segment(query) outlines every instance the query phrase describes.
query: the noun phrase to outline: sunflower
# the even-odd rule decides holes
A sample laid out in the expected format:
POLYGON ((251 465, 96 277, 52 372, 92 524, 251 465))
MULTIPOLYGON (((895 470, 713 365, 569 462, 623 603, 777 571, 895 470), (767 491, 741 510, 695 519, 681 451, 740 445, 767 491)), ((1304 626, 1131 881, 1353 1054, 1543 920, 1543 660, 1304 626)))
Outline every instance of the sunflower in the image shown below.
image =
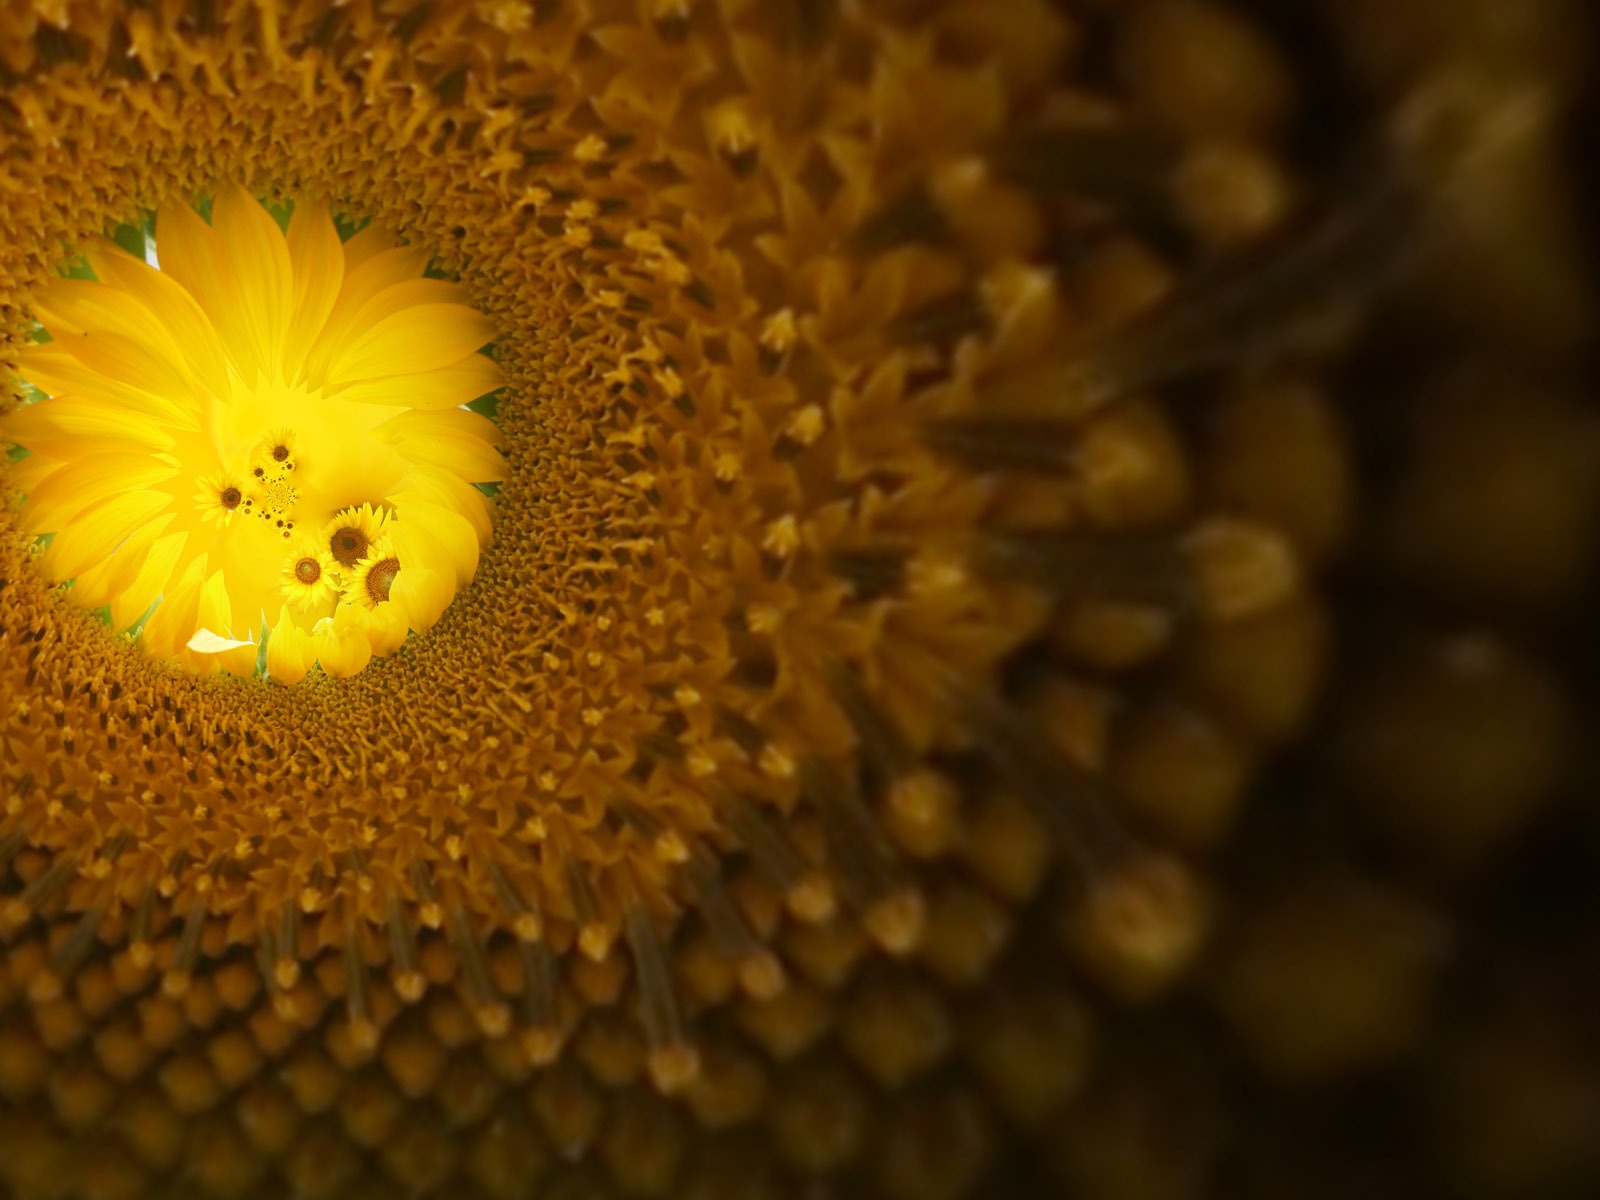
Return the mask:
MULTIPOLYGON (((1333 848, 1286 856, 1302 794, 1259 829, 1244 797, 1311 720, 1332 642, 1324 576, 1358 528, 1351 429, 1330 373, 1368 304, 1348 274, 1373 226, 1318 189, 1295 116, 1296 59, 1237 6, 1201 0, 1075 6, 1036 0, 837 4, 630 2, 261 4, 230 0, 0 14, 0 318, 10 347, 0 588, 0 1179, 14 1196, 791 1196, 957 1200, 989 1189, 1175 1197, 1229 1174, 1230 1118, 1267 1108, 1204 1004, 1267 1067, 1364 1069, 1406 1050, 1446 940, 1399 883, 1363 888, 1333 848), (1277 885, 1292 895, 1263 915, 1249 902, 1277 885), (201 519, 200 479, 228 519, 201 519)), ((1549 759, 1542 689, 1528 683, 1512 766, 1549 759)), ((1400 754, 1364 725, 1348 754, 1386 780, 1400 754)), ((1284 1167, 1277 1146, 1236 1174, 1269 1193, 1284 1167)), ((1382 713, 1434 714, 1402 685, 1382 713)), ((1504 659, 1460 653, 1452 662, 1514 678, 1504 659)))
POLYGON ((294 429, 290 427, 281 427, 269 431, 256 446, 252 455, 252 476, 261 481, 269 476, 282 477, 295 470, 294 451, 297 438, 294 429))
MULTIPOLYGON (((363 556, 349 571, 349 580, 343 593, 350 602, 372 610, 390 601, 392 588, 401 572, 401 563, 393 546, 388 540, 380 538, 370 544, 363 556)), ((339 534, 332 543, 337 547, 339 534)))
POLYGON ((354 571, 383 537, 388 519, 388 511, 380 507, 375 509, 369 502, 349 508, 336 514, 323 525, 319 537, 320 543, 332 558, 338 571, 354 571))
POLYGON ((284 600, 297 611, 309 612, 330 604, 338 595, 336 585, 337 569, 330 553, 324 549, 320 540, 302 535, 292 547, 281 568, 282 584, 281 589, 284 600))
POLYGON ((226 527, 243 507, 248 512, 242 476, 239 472, 222 471, 200 479, 193 500, 202 520, 226 527))

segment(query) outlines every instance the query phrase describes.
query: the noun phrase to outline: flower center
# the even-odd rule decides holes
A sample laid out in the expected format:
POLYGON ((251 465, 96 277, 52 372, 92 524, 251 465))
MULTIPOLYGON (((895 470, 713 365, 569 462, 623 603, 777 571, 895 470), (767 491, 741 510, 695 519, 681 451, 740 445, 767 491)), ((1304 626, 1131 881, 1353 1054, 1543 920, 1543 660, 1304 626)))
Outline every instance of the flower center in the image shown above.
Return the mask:
POLYGON ((388 601, 393 582, 400 570, 400 562, 394 558, 388 558, 374 565, 366 576, 367 593, 374 603, 382 603, 388 601))
POLYGON ((222 491, 219 498, 222 505, 229 510, 237 509, 242 500, 242 492, 236 487, 229 486, 222 491))
POLYGON ((336 531, 330 540, 330 550, 337 562, 343 567, 352 567, 365 557, 370 543, 361 529, 347 527, 336 531))
POLYGON ((315 558, 303 557, 296 564, 294 571, 296 578, 304 584, 314 584, 320 579, 322 572, 321 566, 315 558))

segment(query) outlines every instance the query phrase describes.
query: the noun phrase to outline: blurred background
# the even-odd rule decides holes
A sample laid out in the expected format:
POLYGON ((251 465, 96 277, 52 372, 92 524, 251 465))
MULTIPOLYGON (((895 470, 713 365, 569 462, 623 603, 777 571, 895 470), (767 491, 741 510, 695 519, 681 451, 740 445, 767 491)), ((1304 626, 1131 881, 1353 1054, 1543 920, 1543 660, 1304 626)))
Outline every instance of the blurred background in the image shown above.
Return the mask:
MULTIPOLYGON (((1600 1192, 1600 827, 1596 795, 1596 503, 1600 496, 1600 418, 1595 391, 1596 31, 1592 4, 1478 0, 1327 0, 1323 3, 1118 4, 1117 70, 1151 121, 1219 134, 1281 125, 1287 176, 1315 182, 1331 212, 1369 223, 1354 263, 1321 259, 1317 280, 1364 301, 1356 326, 1311 322, 1345 340, 1320 383, 1342 428, 1351 490, 1319 493, 1310 393, 1272 410, 1258 380, 1207 411, 1192 433, 1211 449, 1212 485, 1243 507, 1265 511, 1317 549, 1330 624, 1327 684, 1302 731, 1269 762, 1213 852, 1223 889, 1218 936, 1186 985, 1149 1010, 1105 1021, 1099 1079, 1039 1151, 1069 1195, 1112 1198, 1341 1196, 1582 1197, 1600 1192)), ((1146 721, 1148 757, 1127 789, 1148 820, 1201 846, 1229 819, 1215 809, 1231 765, 1224 735, 1189 710, 1146 721)), ((1240 647, 1214 648, 1213 677, 1255 675, 1259 700, 1296 653, 1295 635, 1283 628, 1225 667, 1240 647)), ((1285 330, 1326 299, 1313 284, 1277 307, 1285 330)), ((1231 215, 1245 211, 1242 169, 1231 215)))

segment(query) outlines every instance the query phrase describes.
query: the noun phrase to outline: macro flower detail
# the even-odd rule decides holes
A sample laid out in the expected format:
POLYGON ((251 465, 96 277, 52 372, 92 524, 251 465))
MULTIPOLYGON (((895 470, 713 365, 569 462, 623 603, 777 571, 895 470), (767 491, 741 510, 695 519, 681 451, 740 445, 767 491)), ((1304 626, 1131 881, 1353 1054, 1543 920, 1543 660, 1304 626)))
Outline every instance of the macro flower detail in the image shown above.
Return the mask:
MULTIPOLYGON (((3 433, 26 453, 16 470, 21 527, 52 538, 39 563, 79 604, 143 617, 138 639, 154 657, 176 657, 193 669, 254 673, 261 641, 289 625, 306 635, 270 659, 280 682, 302 678, 326 645, 349 647, 352 632, 367 634, 371 652, 390 654, 409 630, 427 628, 418 606, 385 612, 377 624, 352 615, 350 605, 373 610, 386 603, 399 560, 391 557, 373 586, 358 586, 355 568, 381 530, 407 525, 409 565, 435 582, 457 555, 440 543, 442 517, 466 525, 479 548, 488 540, 489 502, 473 484, 495 484, 505 476, 493 424, 463 407, 500 386, 499 367, 479 351, 493 336, 492 324, 466 304, 459 284, 423 275, 427 255, 369 228, 343 241, 324 203, 300 201, 282 231, 267 209, 235 183, 219 188, 208 223, 183 201, 167 201, 156 218, 149 263, 107 240, 86 252, 92 279, 62 278, 42 288, 36 307, 46 339, 20 355, 19 372, 47 396, 7 417, 3 433)), ((451 569, 444 593, 426 606, 430 624, 469 575, 451 569)), ((352 659, 344 648, 329 669, 346 675, 352 659)))
MULTIPOLYGON (((19 1200, 361 1196, 933 1200, 1066 1188, 1086 1200, 1196 1195, 1221 1145, 1221 1070, 1190 1028, 1300 1051, 1276 956, 1315 967, 1324 945, 1380 957, 1342 1022, 1410 1010, 1433 962, 1429 922, 1336 880, 1259 926, 1232 875, 1282 865, 1244 800, 1312 720, 1335 634, 1324 578, 1359 524, 1350 430, 1329 363, 1359 326, 1366 295, 1330 271, 1368 257, 1296 112, 1299 52, 1258 27, 1277 6, 1217 0, 536 0, 164 0, 127 4, 0 4, 0 1191, 19 1200)), ((1238 1178, 1269 1195, 1284 1166, 1271 1158, 1238 1178)), ((1365 755, 1404 758, 1375 716, 1365 755)), ((1376 713, 1432 707, 1401 686, 1376 713)), ((1426 794, 1405 814, 1424 824, 1449 806, 1426 794)))
MULTIPOLYGON (((900 1200, 956 1200, 998 1155, 1070 1122, 1085 1075, 1086 986, 1141 1004, 1178 988, 1222 914, 1204 857, 1261 761, 1300 725, 1320 673, 1321 615, 1305 546, 1339 540, 1343 454, 1314 359, 1284 367, 1308 398, 1303 493, 1209 479, 1214 456, 1158 386, 1193 357, 1196 322, 1183 256, 1147 237, 1103 178, 1041 163, 1134 162, 1140 194, 1164 194, 1169 159, 1131 153, 1145 121, 1132 97, 1075 74, 1076 19, 1043 0, 901 6, 724 4, 276 5, 72 10, 63 58, 49 22, 6 42, 0 290, 13 390, 0 415, 8 525, 0 547, 0 978, 18 982, 0 1010, 0 1179, 22 1198, 65 1191, 350 1196, 374 1187, 443 1196, 740 1194, 747 1183, 900 1200), (103 239, 153 213, 154 262, 103 239), (103 1155, 66 1152, 115 1100, 103 1155), (1196 787, 1172 784, 1185 755, 1204 760, 1196 787), (95 278, 59 278, 63 256, 81 253, 95 278), (1237 667, 1260 653, 1284 664, 1266 677, 1237 667)), ((1229 226, 1229 244, 1271 248, 1277 211, 1229 226)))

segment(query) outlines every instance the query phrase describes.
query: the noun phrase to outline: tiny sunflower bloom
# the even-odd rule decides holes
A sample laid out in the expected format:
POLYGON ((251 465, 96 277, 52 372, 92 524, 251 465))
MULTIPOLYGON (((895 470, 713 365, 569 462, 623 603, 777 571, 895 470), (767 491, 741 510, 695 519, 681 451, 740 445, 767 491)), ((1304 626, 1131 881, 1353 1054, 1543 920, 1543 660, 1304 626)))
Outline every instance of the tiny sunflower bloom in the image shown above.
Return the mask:
POLYGON ((242 479, 236 472, 220 471, 202 478, 193 497, 194 503, 203 522, 216 524, 220 527, 227 527, 241 510, 248 511, 249 501, 244 491, 242 479))
POLYGON ((371 554, 371 547, 383 538, 388 520, 387 511, 367 503, 345 509, 337 514, 322 527, 320 540, 339 570, 354 570, 371 554))
POLYGON ((381 539, 372 543, 367 553, 355 566, 351 572, 343 593, 347 603, 371 610, 390 602, 392 588, 401 572, 401 563, 390 539, 381 539))
POLYGON ((300 539, 285 560, 281 572, 283 579, 281 592, 284 600, 297 612, 308 613, 327 607, 337 596, 336 578, 337 568, 332 556, 314 539, 308 536, 300 539))
POLYGON ((255 449, 252 456, 252 475, 258 479, 285 474, 295 469, 294 452, 296 436, 292 428, 281 428, 269 431, 255 449))

